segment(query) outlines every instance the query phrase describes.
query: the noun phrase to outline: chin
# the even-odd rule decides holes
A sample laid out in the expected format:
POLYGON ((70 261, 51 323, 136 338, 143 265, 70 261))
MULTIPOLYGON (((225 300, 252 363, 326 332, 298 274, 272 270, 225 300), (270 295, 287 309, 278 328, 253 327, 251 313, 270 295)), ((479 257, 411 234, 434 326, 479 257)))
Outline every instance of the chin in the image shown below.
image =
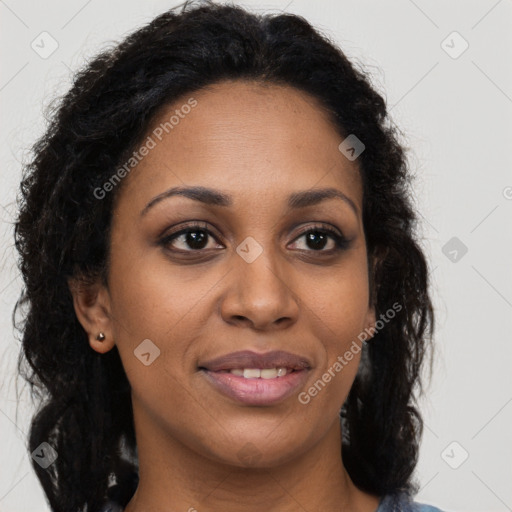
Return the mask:
POLYGON ((218 450, 221 445, 217 444, 211 448, 215 451, 208 457, 227 465, 250 469, 266 469, 279 466, 289 462, 299 455, 304 450, 304 444, 298 441, 296 444, 291 444, 289 439, 271 443, 263 437, 261 440, 250 439, 251 436, 246 436, 246 439, 232 440, 225 450, 218 450))

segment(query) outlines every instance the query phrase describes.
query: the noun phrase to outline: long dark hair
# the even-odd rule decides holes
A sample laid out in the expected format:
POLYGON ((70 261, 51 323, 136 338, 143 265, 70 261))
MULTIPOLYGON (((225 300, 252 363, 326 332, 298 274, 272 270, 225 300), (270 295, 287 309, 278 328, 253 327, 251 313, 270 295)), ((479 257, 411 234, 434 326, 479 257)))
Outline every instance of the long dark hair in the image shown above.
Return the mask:
POLYGON ((49 127, 33 148, 33 159, 24 169, 15 237, 25 287, 15 307, 16 324, 23 338, 18 368, 41 403, 31 422, 28 450, 32 451, 45 441, 57 451, 57 459, 45 470, 36 462, 32 463, 54 512, 95 511, 115 492, 115 498, 123 507, 132 497, 138 481, 137 454, 129 385, 116 348, 103 355, 91 350, 86 334, 75 315, 67 278, 106 279, 108 270, 109 230, 114 200, 121 186, 100 200, 94 192, 110 178, 142 140, 159 109, 180 97, 227 78, 290 85, 317 98, 332 118, 342 138, 352 133, 366 145, 358 161, 364 188, 363 217, 369 263, 371 299, 378 317, 397 303, 402 306, 393 319, 364 346, 360 368, 340 415, 343 428, 343 461, 355 485, 375 495, 417 491, 412 478, 417 461, 422 422, 416 405, 417 391, 422 391, 420 373, 434 324, 426 261, 417 239, 417 221, 410 197, 410 173, 396 127, 389 120, 384 99, 375 91, 366 72, 357 69, 337 47, 302 18, 291 14, 255 15, 239 7, 188 3, 161 15, 116 46, 100 54, 75 75, 73 86, 51 113, 49 127))

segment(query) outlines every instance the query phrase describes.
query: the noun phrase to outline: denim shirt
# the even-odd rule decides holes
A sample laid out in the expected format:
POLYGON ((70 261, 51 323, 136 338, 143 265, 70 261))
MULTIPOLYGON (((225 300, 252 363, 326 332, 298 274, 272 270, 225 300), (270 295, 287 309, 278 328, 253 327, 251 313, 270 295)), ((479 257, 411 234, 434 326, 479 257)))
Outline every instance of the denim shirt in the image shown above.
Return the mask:
POLYGON ((406 493, 400 493, 395 495, 387 495, 382 498, 376 511, 377 512, 442 512, 440 509, 431 505, 423 504, 413 501, 406 493))

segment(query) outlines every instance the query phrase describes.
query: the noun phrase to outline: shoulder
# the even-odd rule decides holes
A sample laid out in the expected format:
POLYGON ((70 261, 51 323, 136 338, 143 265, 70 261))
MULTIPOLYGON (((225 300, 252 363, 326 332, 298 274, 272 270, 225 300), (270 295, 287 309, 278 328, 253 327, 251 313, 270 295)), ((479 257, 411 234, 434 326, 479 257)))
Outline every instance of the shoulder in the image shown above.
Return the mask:
POLYGON ((412 499, 407 493, 399 493, 397 494, 392 494, 384 496, 381 500, 378 508, 376 512, 444 512, 432 505, 425 504, 414 501, 412 499))
POLYGON ((420 512, 444 512, 438 508, 434 506, 426 504, 422 504, 414 502, 413 504, 417 507, 417 511, 420 512))
POLYGON ((426 504, 422 504, 414 502, 413 504, 417 507, 417 511, 420 512, 443 512, 438 508, 434 506, 426 504))

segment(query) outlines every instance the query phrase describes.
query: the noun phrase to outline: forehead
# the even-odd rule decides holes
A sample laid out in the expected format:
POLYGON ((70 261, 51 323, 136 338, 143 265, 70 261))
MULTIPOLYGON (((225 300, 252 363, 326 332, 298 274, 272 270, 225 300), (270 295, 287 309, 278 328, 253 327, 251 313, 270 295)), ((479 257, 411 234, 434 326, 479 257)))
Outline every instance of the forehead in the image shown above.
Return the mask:
POLYGON ((159 195, 165 187, 189 185, 199 185, 231 191, 234 196, 255 195, 268 197, 306 188, 334 186, 351 193, 355 202, 359 204, 362 198, 362 187, 357 164, 346 159, 337 148, 343 138, 320 102, 306 93, 289 86, 242 81, 225 81, 185 96, 159 110, 143 140, 151 148, 126 179, 127 194, 159 195))

